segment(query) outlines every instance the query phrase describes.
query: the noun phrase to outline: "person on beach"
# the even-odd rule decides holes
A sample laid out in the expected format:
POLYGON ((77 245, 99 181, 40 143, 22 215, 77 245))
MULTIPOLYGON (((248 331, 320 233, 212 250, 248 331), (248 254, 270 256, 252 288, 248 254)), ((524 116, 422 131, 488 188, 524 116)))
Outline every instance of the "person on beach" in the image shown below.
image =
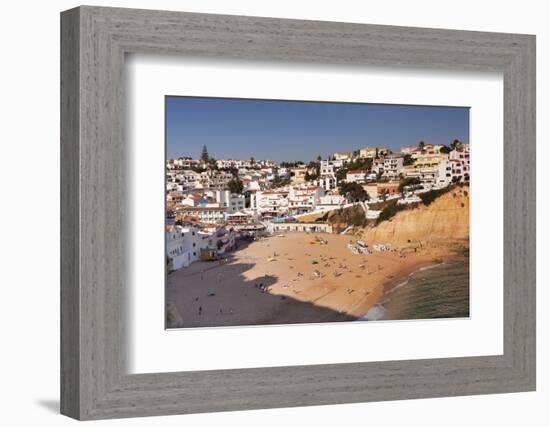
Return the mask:
POLYGON ((202 306, 200 306, 198 312, 199 316, 202 315, 202 306))

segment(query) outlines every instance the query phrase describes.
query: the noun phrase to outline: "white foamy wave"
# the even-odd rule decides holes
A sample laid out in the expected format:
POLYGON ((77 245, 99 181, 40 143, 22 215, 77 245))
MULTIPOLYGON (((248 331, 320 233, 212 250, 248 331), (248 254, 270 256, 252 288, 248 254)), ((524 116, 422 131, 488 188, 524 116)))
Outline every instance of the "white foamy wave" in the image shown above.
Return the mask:
POLYGON ((419 272, 436 268, 444 264, 445 263, 440 263, 436 264, 430 265, 423 267, 420 268, 414 272, 410 274, 410 276, 414 275, 417 272, 419 272))
POLYGON ((432 269, 440 266, 445 263, 436 264, 422 267, 412 272, 408 275, 407 279, 401 282, 389 289, 384 292, 383 298, 379 302, 369 309, 365 316, 357 319, 357 321, 368 321, 383 320, 385 316, 386 310, 384 306, 391 300, 390 295, 394 292, 400 288, 408 284, 410 279, 417 273, 423 271, 432 269))
POLYGON ((384 316, 386 310, 383 306, 379 304, 375 304, 374 306, 369 309, 366 315, 358 319, 358 321, 370 321, 381 320, 385 317, 384 316))

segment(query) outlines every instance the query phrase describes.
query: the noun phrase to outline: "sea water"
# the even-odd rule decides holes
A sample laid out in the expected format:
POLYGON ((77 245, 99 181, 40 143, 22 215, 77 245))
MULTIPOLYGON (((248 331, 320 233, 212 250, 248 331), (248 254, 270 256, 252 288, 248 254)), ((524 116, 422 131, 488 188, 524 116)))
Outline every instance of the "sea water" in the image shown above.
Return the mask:
POLYGON ((387 289, 381 301, 372 307, 361 320, 397 320, 420 319, 453 318, 469 318, 470 311, 469 260, 459 262, 446 263, 420 269, 410 275, 408 279, 391 288, 387 289))

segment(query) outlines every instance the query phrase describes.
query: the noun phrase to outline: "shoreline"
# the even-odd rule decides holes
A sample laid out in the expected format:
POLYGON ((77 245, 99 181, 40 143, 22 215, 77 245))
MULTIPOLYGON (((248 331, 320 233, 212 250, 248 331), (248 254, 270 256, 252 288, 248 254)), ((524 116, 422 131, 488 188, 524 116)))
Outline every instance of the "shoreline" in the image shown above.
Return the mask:
MULTIPOLYGON (((469 260, 466 256, 459 259, 454 258, 435 264, 421 267, 411 273, 403 280, 398 283, 387 284, 382 298, 375 304, 368 311, 359 321, 407 320, 421 320, 448 318, 461 318, 469 316, 469 280, 462 280, 452 283, 451 274, 462 273, 468 278, 469 276, 469 260), (462 307, 460 304, 452 306, 446 298, 444 290, 449 284, 453 287, 453 291, 456 292, 457 285, 462 290, 466 289, 467 301, 464 305, 468 315, 462 316, 448 313, 444 316, 433 316, 428 315, 415 317, 411 315, 404 317, 399 315, 399 311, 394 308, 392 313, 392 306, 399 305, 407 303, 406 299, 410 299, 410 295, 415 293, 414 287, 424 287, 437 286, 439 291, 433 302, 439 304, 451 305, 450 309, 458 310, 462 307), (385 316, 390 308, 390 317, 385 316), (437 271, 436 275, 431 270, 437 271), (441 270, 446 270, 442 275, 441 270)), ((414 302, 407 301, 409 306, 414 306, 414 302)))
POLYGON ((300 233, 288 233, 283 237, 271 236, 239 247, 224 260, 209 262, 195 262, 189 267, 172 272, 167 278, 166 301, 174 306, 180 321, 171 327, 196 327, 315 323, 358 320, 366 315, 370 309, 382 300, 387 291, 406 280, 416 271, 458 258, 449 245, 426 246, 413 253, 405 254, 396 250, 369 254, 353 254, 347 247, 352 235, 318 234, 329 241, 327 245, 311 244, 316 234, 300 233))

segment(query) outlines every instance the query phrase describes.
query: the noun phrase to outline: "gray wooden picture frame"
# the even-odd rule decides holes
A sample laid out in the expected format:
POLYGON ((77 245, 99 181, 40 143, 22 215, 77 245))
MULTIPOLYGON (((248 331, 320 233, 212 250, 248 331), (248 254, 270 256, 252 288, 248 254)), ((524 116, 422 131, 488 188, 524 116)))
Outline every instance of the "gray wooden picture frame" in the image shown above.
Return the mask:
POLYGON ((232 16, 82 6, 61 13, 61 413, 80 420, 236 410, 525 391, 535 390, 535 36, 508 34, 232 16), (126 330, 125 319, 126 242, 125 237, 125 101, 124 62, 126 53, 178 54, 195 57, 238 58, 325 64, 410 66, 457 70, 486 70, 503 72, 504 84, 504 318, 503 355, 493 356, 204 371, 128 375, 125 369, 126 330))

